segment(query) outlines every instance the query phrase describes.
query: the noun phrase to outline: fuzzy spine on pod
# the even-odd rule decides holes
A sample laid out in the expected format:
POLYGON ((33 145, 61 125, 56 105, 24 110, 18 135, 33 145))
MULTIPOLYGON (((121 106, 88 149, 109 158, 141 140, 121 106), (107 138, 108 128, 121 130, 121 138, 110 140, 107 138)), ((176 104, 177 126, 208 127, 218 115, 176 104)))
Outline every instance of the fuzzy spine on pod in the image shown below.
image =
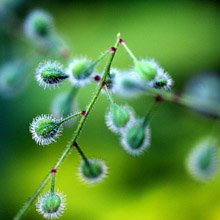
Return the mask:
POLYGON ((36 79, 40 86, 43 86, 44 88, 45 89, 49 87, 57 85, 62 81, 68 78, 69 76, 65 73, 64 73, 62 69, 62 65, 60 64, 56 61, 49 61, 51 60, 40 63, 36 70, 36 79))

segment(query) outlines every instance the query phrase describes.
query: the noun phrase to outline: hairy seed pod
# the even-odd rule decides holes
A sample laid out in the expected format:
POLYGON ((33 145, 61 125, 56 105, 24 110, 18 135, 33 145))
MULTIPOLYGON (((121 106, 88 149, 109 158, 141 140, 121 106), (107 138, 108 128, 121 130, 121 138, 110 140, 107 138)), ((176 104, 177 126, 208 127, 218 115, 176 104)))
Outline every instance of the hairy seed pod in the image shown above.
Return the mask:
POLYGON ((53 20, 51 16, 47 11, 39 9, 38 9, 31 11, 29 15, 26 18, 24 22, 24 31, 27 36, 31 39, 34 40, 42 40, 49 37, 53 31, 54 23, 53 25, 53 20))
POLYGON ((215 140, 210 140, 206 139, 208 140, 204 140, 197 145, 196 147, 192 149, 188 157, 187 158, 186 163, 187 169, 190 175, 196 180, 200 182, 206 182, 214 178, 219 170, 218 165, 219 167, 219 158, 218 151, 215 140))
POLYGON ((90 77, 94 69, 94 67, 90 64, 92 64, 91 60, 89 60, 86 58, 76 58, 70 62, 66 70, 67 74, 69 75, 69 79, 72 83, 73 85, 78 86, 83 86, 87 83, 91 81, 92 78, 90 77))
POLYGON ((106 123, 110 130, 111 130, 116 133, 119 133, 128 126, 128 124, 132 121, 134 117, 134 113, 133 109, 129 106, 122 106, 115 104, 111 104, 110 108, 106 115, 106 123))
POLYGON ((33 120, 33 121, 30 126, 30 131, 32 134, 32 138, 40 145, 48 145, 53 142, 55 142, 55 140, 60 134, 62 130, 62 125, 60 124, 60 120, 57 120, 52 117, 53 116, 46 115, 42 115, 37 117, 33 120))
POLYGON ((121 143, 123 147, 129 154, 134 155, 140 155, 150 144, 150 134, 148 126, 147 126, 143 123, 143 119, 136 119, 133 123, 128 126, 126 130, 122 133, 121 143))
POLYGON ((159 64, 153 59, 142 59, 135 62, 135 71, 143 80, 148 81, 152 80, 156 77, 157 73, 160 68, 159 64))
POLYGON ((90 184, 92 184, 97 183, 101 181, 105 178, 107 174, 107 170, 108 170, 106 165, 103 161, 94 159, 90 159, 88 160, 89 164, 87 163, 83 160, 79 168, 79 177, 84 181, 90 184))
POLYGON ((64 73, 62 69, 62 65, 60 64, 56 61, 46 61, 44 62, 39 64, 39 65, 36 70, 36 78, 39 83, 39 85, 44 87, 45 88, 50 87, 51 85, 53 86, 68 78, 68 75, 64 73))
POLYGON ((36 205, 37 209, 38 212, 43 215, 44 218, 51 219, 55 219, 60 217, 64 211, 65 205, 65 199, 63 195, 64 194, 58 193, 49 192, 39 197, 36 205))

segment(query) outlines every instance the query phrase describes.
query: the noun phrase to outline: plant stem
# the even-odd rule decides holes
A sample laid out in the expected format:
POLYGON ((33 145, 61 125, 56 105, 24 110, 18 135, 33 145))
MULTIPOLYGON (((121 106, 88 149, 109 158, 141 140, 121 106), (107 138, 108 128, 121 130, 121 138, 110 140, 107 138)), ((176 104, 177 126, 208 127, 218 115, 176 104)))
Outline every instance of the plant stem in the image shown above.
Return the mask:
MULTIPOLYGON (((115 50, 112 50, 112 53, 111 53, 106 66, 103 76, 99 85, 96 91, 87 108, 86 114, 81 116, 82 117, 77 127, 73 137, 70 143, 66 147, 61 156, 57 161, 53 167, 55 169, 57 169, 70 152, 80 133, 92 108, 96 101, 100 93, 103 86, 103 83, 106 79, 108 73, 109 73, 111 65, 118 47, 119 45, 119 40, 120 36, 118 33, 117 38, 117 40, 115 44, 115 50)), ((21 218, 31 205, 44 187, 47 183, 51 175, 51 170, 46 176, 40 185, 34 193, 30 198, 19 211, 17 214, 14 218, 14 220, 17 220, 21 219, 21 218)))
POLYGON ((51 193, 54 193, 55 183, 55 173, 52 173, 51 187, 51 193))
POLYGON ((122 40, 121 39, 121 43, 124 47, 130 56, 133 60, 135 62, 137 62, 138 61, 134 54, 132 52, 128 47, 124 41, 122 40))
POLYGON ((115 104, 109 92, 107 85, 104 86, 104 87, 107 95, 112 105, 114 105, 115 104))
POLYGON ((144 127, 146 124, 150 124, 149 123, 152 119, 159 106, 160 102, 159 102, 155 100, 154 101, 151 106, 149 110, 148 109, 147 113, 144 118, 143 121, 144 127))
POLYGON ((108 50, 106 51, 97 58, 94 60, 92 62, 89 68, 93 67, 101 61, 110 51, 111 50, 108 50))
POLYGON ((163 100, 168 101, 173 103, 178 104, 197 111, 209 116, 216 118, 220 118, 220 104, 214 101, 211 101, 207 100, 203 101, 203 100, 185 95, 180 95, 162 90, 149 87, 145 87, 141 89, 146 92, 148 96, 149 95, 154 97, 158 97, 158 96, 163 100))
POLYGON ((73 114, 61 120, 59 124, 57 125, 60 125, 69 120, 80 115, 82 115, 82 113, 80 112, 73 114))
POLYGON ((90 165, 90 163, 88 159, 83 152, 79 146, 77 142, 74 142, 74 145, 77 150, 84 161, 87 166, 88 166, 90 174, 93 175, 93 173, 92 169, 90 165))

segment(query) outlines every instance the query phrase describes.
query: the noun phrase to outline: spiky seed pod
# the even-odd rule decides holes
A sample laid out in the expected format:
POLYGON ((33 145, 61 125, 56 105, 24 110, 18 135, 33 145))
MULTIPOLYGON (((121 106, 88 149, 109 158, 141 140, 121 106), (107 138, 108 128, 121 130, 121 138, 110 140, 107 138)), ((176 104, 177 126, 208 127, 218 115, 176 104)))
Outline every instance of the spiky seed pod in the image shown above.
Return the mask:
POLYGON ((145 125, 143 119, 136 119, 133 123, 128 126, 126 130, 122 133, 121 142, 121 143, 123 147, 126 151, 127 152, 132 155, 140 155, 150 144, 150 132, 148 126, 145 125))
POLYGON ((50 61, 50 60, 39 64, 39 65, 36 70, 36 78, 39 84, 39 85, 44 87, 44 89, 48 87, 56 85, 65 79, 69 77, 66 73, 64 73, 62 69, 62 65, 60 64, 56 61, 50 61))
POLYGON ((56 192, 57 193, 49 192, 38 198, 38 202, 36 203, 37 211, 41 214, 42 214, 44 218, 50 219, 54 219, 58 218, 63 214, 65 206, 65 198, 62 193, 56 192))
POLYGON ((40 9, 36 9, 32 11, 31 11, 24 21, 24 31, 25 33, 30 39, 35 40, 43 40, 49 36, 50 36, 53 30, 54 24, 53 25, 53 20, 51 16, 47 11, 40 9))
POLYGON ((111 68, 110 72, 109 73, 106 78, 106 81, 105 81, 109 91, 113 93, 115 92, 115 88, 117 79, 118 79, 119 75, 120 74, 118 69, 114 68, 111 68))
POLYGON ((90 60, 86 58, 74 58, 69 64, 66 70, 67 74, 69 75, 69 79, 73 85, 82 87, 83 86, 87 83, 91 81, 91 77, 90 77, 94 69, 94 67, 90 64, 92 64, 91 60, 90 60))
POLYGON ((34 118, 30 126, 30 131, 32 134, 32 138, 40 145, 48 145, 51 143, 56 141, 55 139, 59 136, 62 130, 62 125, 60 124, 60 120, 58 120, 54 119, 51 115, 42 115, 35 118, 34 118))
POLYGON ((161 68, 157 62, 153 59, 150 59, 146 58, 148 59, 143 59, 135 61, 135 64, 134 69, 137 74, 144 80, 148 82, 149 81, 154 79, 157 75, 158 71, 162 70, 161 69, 161 68))
POLYGON ((133 109, 129 106, 122 106, 115 104, 111 104, 110 108, 106 115, 105 120, 106 118, 106 123, 110 130, 114 132, 115 133, 121 133, 123 129, 124 129, 129 125, 127 124, 131 123, 134 118, 134 113, 133 109))
POLYGON ((0 92, 2 96, 7 97, 11 97, 17 95, 24 87, 26 83, 26 77, 27 71, 26 73, 27 67, 26 69, 27 66, 23 64, 20 60, 13 60, 15 61, 11 61, 4 64, 0 67, 0 92))
POLYGON ((84 181, 90 184, 94 184, 99 182, 103 180, 106 177, 108 169, 106 165, 103 161, 95 159, 88 159, 89 163, 89 165, 83 160, 80 165, 79 170, 79 177, 84 181))
POLYGON ((156 76, 154 81, 153 83, 153 87, 156 88, 160 89, 169 90, 173 84, 173 80, 172 79, 168 73, 162 73, 164 72, 160 73, 156 76))
POLYGON ((54 116, 58 118, 61 118, 69 116, 72 113, 77 111, 77 104, 75 98, 71 96, 72 95, 68 92, 65 92, 58 94, 54 99, 51 106, 51 111, 54 116))
POLYGON ((219 167, 219 159, 218 150, 216 144, 214 140, 203 140, 203 141, 199 143, 196 147, 192 149, 187 158, 186 163, 187 169, 190 175, 196 180, 200 182, 206 182, 214 178, 219 170, 218 165, 219 167))

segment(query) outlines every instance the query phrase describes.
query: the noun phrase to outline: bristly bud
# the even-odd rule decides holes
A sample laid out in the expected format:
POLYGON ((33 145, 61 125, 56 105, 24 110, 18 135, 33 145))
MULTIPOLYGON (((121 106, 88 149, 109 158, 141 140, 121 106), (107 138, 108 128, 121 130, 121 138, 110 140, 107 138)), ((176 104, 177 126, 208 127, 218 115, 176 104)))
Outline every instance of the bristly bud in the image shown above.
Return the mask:
POLYGON ((92 184, 97 183, 101 181, 105 178, 107 174, 107 170, 108 170, 106 165, 103 161, 94 159, 88 159, 89 164, 87 163, 83 160, 79 168, 79 175, 82 180, 90 184, 92 184))
POLYGON ((173 84, 173 80, 172 79, 168 73, 163 73, 159 72, 159 73, 155 78, 153 85, 154 88, 162 89, 167 90, 169 90, 173 84))
POLYGON ((53 142, 55 142, 55 140, 60 134, 62 130, 62 125, 60 124, 60 120, 57 120, 52 117, 53 116, 46 115, 42 115, 37 117, 33 120, 33 121, 30 126, 30 131, 32 134, 32 138, 40 145, 48 145, 53 142))
POLYGON ((31 39, 34 40, 42 40, 50 36, 53 30, 53 26, 54 26, 52 17, 51 16, 48 12, 43 10, 38 9, 30 12, 30 13, 26 18, 24 22, 24 31, 27 36, 31 39))
POLYGON ((187 159, 186 163, 187 169, 191 176, 196 180, 200 182, 206 182, 214 178, 217 174, 219 170, 218 165, 219 167, 219 158, 218 151, 215 140, 208 140, 208 139, 199 143, 196 147, 192 149, 187 159))
POLYGON ((58 218, 63 214, 65 206, 65 199, 62 193, 57 193, 49 192, 38 198, 38 202, 36 203, 37 211, 41 214, 42 214, 44 218, 50 219, 54 219, 58 218))
POLYGON ((94 69, 94 66, 92 65, 92 61, 87 59, 88 58, 82 58, 80 59, 76 58, 70 62, 66 70, 67 74, 69 75, 69 79, 72 83, 73 85, 81 87, 85 85, 86 83, 90 82, 91 78, 92 77, 90 77, 94 69))
POLYGON ((135 72, 144 80, 148 82, 148 81, 152 80, 156 77, 158 73, 161 69, 161 68, 157 62, 153 59, 142 59, 140 60, 135 60, 135 72))
POLYGON ((77 111, 78 107, 74 96, 75 95, 69 92, 64 92, 59 94, 58 94, 54 99, 52 103, 51 110, 52 114, 57 118, 66 117, 72 113, 77 111))
POLYGON ((62 65, 60 64, 56 61, 46 61, 44 62, 39 64, 39 65, 36 70, 36 78, 39 83, 39 85, 44 87, 45 88, 50 87, 52 84, 53 86, 55 85, 67 78, 69 77, 68 75, 64 73, 62 69, 62 65))
POLYGON ((105 120, 106 118, 106 123, 110 130, 114 132, 115 133, 121 133, 131 122, 134 118, 134 113, 133 109, 129 106, 120 106, 116 104, 111 104, 110 108, 106 115, 105 120))
POLYGON ((128 127, 122 134, 121 143, 123 147, 126 151, 127 152, 132 155, 140 155, 150 144, 150 132, 148 126, 145 125, 143 121, 143 119, 137 119, 128 127))

